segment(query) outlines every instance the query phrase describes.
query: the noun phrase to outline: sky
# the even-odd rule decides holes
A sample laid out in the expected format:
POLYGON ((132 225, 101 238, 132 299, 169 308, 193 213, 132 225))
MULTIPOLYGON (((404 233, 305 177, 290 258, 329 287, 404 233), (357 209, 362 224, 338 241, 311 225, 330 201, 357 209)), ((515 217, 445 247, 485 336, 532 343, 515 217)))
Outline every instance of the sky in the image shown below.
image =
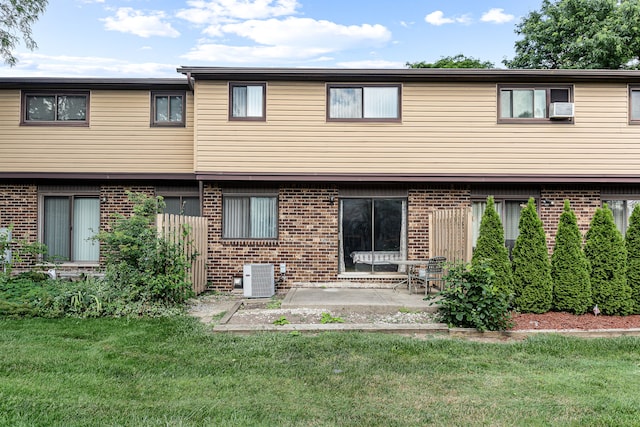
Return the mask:
POLYGON ((50 0, 46 10, 33 27, 33 36, 39 47, 31 52, 22 44, 14 52, 18 59, 16 67, 0 64, 0 77, 121 77, 148 78, 182 77, 175 70, 181 66, 269 67, 351 68, 405 68, 406 62, 435 61, 444 56, 462 54, 493 63, 503 69, 502 60, 514 57, 515 26, 531 11, 540 9, 542 0, 172 0, 50 0))

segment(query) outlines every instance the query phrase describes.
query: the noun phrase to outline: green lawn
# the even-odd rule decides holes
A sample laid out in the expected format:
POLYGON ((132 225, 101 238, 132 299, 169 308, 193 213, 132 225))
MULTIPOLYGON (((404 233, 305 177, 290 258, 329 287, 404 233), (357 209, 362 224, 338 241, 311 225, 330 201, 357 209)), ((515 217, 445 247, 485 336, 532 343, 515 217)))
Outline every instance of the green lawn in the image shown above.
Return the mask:
POLYGON ((315 335, 259 334, 251 336, 212 335, 189 317, 142 320, 110 319, 6 319, 0 320, 0 425, 15 426, 257 426, 351 426, 494 425, 585 425, 628 426, 640 424, 640 338, 582 340, 545 335, 524 342, 482 343, 439 338, 424 340, 378 334, 340 333, 315 335))

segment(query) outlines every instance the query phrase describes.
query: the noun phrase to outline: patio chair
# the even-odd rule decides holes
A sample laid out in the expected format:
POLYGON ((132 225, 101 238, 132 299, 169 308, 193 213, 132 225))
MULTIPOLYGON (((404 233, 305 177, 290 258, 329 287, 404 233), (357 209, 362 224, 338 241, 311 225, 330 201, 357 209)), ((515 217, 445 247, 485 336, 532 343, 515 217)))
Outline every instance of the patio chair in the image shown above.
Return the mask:
POLYGON ((424 281, 425 285, 425 294, 429 294, 432 286, 442 291, 444 280, 443 278, 444 274, 444 265, 446 262, 446 257, 442 256, 437 256, 431 258, 427 260, 426 267, 424 271, 424 276, 420 278, 424 281), (435 284, 431 286, 431 282, 435 282, 435 284), (439 281, 439 287, 437 284, 439 281))

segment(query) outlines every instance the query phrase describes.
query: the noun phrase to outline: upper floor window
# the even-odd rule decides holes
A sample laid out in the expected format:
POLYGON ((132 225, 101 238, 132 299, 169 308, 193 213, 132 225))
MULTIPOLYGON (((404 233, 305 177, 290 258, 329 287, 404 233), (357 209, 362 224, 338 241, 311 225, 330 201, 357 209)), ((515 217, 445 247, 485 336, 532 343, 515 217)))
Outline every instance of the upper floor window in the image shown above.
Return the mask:
POLYGON ((400 97, 401 99, 400 85, 342 85, 331 85, 327 86, 328 96, 327 116, 328 120, 346 120, 397 121, 401 119, 400 97))
POLYGON ((630 123, 635 124, 640 124, 640 87, 630 87, 629 91, 630 91, 629 97, 630 99, 630 123))
POLYGON ((251 120, 264 121, 266 117, 265 114, 265 98, 266 84, 262 83, 230 83, 230 93, 229 118, 232 120, 251 120))
POLYGON ((36 125, 75 125, 86 126, 89 122, 89 92, 33 92, 25 91, 22 95, 22 117, 21 124, 36 125))
POLYGON ((572 119, 566 111, 562 114, 556 113, 558 103, 567 103, 571 102, 571 87, 567 86, 562 87, 536 86, 509 86, 501 85, 498 87, 499 99, 499 112, 498 114, 499 122, 511 122, 520 121, 524 122, 547 121, 552 118, 572 119))
POLYGON ((151 97, 152 102, 151 115, 152 113, 151 122, 152 126, 177 126, 181 127, 185 126, 185 93, 183 92, 172 93, 164 92, 152 92, 151 97))

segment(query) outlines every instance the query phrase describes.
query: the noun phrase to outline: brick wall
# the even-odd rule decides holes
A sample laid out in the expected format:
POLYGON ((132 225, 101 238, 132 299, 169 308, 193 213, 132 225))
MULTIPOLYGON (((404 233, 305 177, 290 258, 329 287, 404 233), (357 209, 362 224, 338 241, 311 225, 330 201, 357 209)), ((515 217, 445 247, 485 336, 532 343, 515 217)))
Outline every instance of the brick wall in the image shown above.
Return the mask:
MULTIPOLYGON (((276 241, 222 240, 222 191, 218 185, 208 183, 204 185, 203 215, 209 218, 209 231, 208 235, 209 253, 208 274, 211 287, 222 290, 230 290, 234 277, 241 277, 243 263, 273 263, 278 271, 281 263, 286 263, 286 280, 278 284, 279 289, 288 288, 299 282, 342 282, 357 286, 365 282, 388 283, 399 280, 385 278, 381 275, 358 280, 353 278, 338 278, 339 228, 339 203, 337 186, 329 184, 305 185, 282 185, 279 189, 279 206, 278 237, 276 241)), ((428 212, 438 209, 446 209, 470 205, 470 192, 467 186, 442 185, 410 189, 408 200, 408 232, 409 258, 428 258, 428 212)))
MULTIPOLYGON (((222 190, 218 184, 206 183, 204 187, 202 214, 209 218, 208 243, 208 280, 213 287, 222 290, 231 290, 234 277, 242 277, 242 266, 246 263, 273 263, 278 271, 280 263, 285 263, 287 272, 284 280, 277 285, 280 290, 290 287, 297 282, 342 282, 357 286, 357 280, 338 278, 339 228, 339 211, 338 188, 333 184, 281 184, 278 189, 278 206, 279 210, 278 237, 277 241, 222 240, 222 190)), ((414 185, 408 192, 408 257, 415 259, 428 258, 429 212, 439 209, 448 209, 470 205, 470 190, 467 185, 414 185)), ((596 208, 601 206, 599 186, 563 186, 557 185, 542 187, 539 204, 550 253, 553 248, 556 231, 564 200, 568 199, 577 216, 580 230, 585 234, 596 208)), ((38 203, 37 184, 0 184, 0 227, 14 226, 13 239, 36 241, 38 230, 38 203)), ((115 183, 102 185, 100 190, 101 208, 100 228, 107 229, 113 220, 113 213, 130 214, 132 206, 126 195, 126 191, 139 192, 154 196, 154 185, 128 185, 115 183)), ((382 276, 365 278, 362 282, 390 282, 382 276)), ((27 267, 29 263, 23 263, 20 267, 27 267)))
POLYGON ((585 235, 589 227, 590 222, 597 208, 601 206, 600 189, 587 186, 564 187, 556 186, 548 186, 541 189, 541 196, 539 202, 540 206, 539 211, 547 239, 547 245, 550 253, 552 253, 555 243, 555 238, 560 216, 563 210, 564 200, 569 200, 572 209, 576 215, 578 226, 583 236, 585 235))
MULTIPOLYGON (((0 184, 0 228, 5 228, 13 225, 12 237, 12 241, 23 240, 34 243, 37 239, 38 222, 37 201, 37 186, 32 184, 0 184)), ((15 265, 17 269, 29 266, 33 263, 33 259, 25 259, 24 262, 15 265)))
POLYGON ((443 185, 434 187, 416 188, 410 190, 408 200, 408 259, 426 259, 429 255, 429 213, 435 210, 468 207, 471 205, 470 196, 470 190, 468 186, 443 185))
POLYGON ((222 240, 222 191, 216 184, 204 184, 203 215, 209 218, 208 243, 209 247, 208 278, 214 288, 228 290, 232 285, 234 277, 241 277, 243 265, 247 263, 275 263, 277 272, 281 263, 286 263, 286 278, 278 284, 278 288, 289 288, 296 281, 326 281, 335 279, 338 267, 338 210, 337 191, 333 185, 319 186, 291 185, 279 189, 278 205, 279 213, 277 241, 222 240))

